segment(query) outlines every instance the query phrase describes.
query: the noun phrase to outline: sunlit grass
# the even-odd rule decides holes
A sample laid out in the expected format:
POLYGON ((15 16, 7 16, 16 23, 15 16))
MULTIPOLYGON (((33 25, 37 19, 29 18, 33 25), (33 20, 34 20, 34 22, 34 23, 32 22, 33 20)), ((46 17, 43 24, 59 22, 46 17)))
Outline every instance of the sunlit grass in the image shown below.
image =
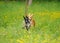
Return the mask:
POLYGON ((0 2, 0 43, 60 43, 60 8, 58 8, 58 5, 60 7, 59 4, 60 6, 60 4, 56 3, 52 2, 54 3, 49 2, 48 4, 46 3, 33 3, 29 9, 30 14, 31 13, 33 13, 34 17, 33 15, 34 20, 35 18, 36 24, 35 28, 33 27, 30 28, 30 31, 26 31, 26 29, 22 29, 23 24, 22 26, 23 17, 25 9, 25 3, 19 2, 9 2, 8 4, 4 2, 0 2))

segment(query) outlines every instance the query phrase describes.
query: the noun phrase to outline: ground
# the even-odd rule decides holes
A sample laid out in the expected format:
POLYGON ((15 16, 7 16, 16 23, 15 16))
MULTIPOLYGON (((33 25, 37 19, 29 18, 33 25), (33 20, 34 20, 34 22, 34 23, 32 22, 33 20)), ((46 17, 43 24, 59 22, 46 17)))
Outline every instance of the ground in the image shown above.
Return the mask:
POLYGON ((34 20, 35 18, 36 24, 35 28, 33 27, 30 28, 30 31, 27 31, 24 29, 22 29, 23 24, 22 26, 23 17, 25 10, 25 3, 23 2, 0 2, 0 43, 60 43, 60 3, 58 2, 41 2, 43 3, 39 2, 41 3, 37 2, 33 2, 31 6, 29 8, 29 13, 33 13, 34 17, 33 15, 34 20))

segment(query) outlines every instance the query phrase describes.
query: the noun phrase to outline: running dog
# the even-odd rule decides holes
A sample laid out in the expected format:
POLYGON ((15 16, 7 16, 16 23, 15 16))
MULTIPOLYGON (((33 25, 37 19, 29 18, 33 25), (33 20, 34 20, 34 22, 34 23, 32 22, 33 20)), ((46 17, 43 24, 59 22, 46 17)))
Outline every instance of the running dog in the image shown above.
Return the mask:
POLYGON ((35 20, 33 18, 33 14, 28 14, 30 15, 23 16, 24 20, 24 26, 27 30, 28 31, 32 25, 33 26, 35 27, 35 20))

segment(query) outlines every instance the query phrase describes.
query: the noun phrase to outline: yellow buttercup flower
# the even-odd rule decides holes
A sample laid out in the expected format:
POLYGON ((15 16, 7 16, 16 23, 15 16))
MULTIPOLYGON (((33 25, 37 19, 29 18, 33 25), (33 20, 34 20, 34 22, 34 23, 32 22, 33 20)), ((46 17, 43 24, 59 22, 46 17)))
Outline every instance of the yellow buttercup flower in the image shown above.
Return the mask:
POLYGON ((17 39, 17 42, 22 43, 24 43, 24 40, 21 39, 17 39))

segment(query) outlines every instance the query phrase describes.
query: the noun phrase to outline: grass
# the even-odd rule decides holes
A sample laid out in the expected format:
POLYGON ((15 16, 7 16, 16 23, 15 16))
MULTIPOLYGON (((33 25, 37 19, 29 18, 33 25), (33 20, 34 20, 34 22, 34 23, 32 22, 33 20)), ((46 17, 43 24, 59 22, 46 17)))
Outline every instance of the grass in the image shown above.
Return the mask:
POLYGON ((30 32, 28 32, 24 29, 22 29, 22 24, 24 12, 25 10, 24 11, 25 7, 25 3, 23 2, 6 2, 8 3, 4 2, 0 2, 0 43, 60 43, 60 5, 59 7, 60 3, 58 2, 43 2, 45 3, 41 2, 43 3, 36 2, 38 3, 33 3, 29 8, 29 13, 33 13, 34 15, 33 19, 34 18, 36 22, 36 27, 35 28, 31 27, 30 32))

